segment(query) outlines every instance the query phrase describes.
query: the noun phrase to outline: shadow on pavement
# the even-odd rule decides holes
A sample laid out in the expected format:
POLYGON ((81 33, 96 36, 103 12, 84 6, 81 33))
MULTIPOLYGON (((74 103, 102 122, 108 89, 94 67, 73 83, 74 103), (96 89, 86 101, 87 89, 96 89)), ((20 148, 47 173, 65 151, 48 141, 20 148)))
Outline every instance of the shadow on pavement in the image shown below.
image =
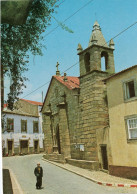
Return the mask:
POLYGON ((12 183, 11 184, 11 179, 9 171, 9 169, 3 169, 3 194, 13 194, 12 183))

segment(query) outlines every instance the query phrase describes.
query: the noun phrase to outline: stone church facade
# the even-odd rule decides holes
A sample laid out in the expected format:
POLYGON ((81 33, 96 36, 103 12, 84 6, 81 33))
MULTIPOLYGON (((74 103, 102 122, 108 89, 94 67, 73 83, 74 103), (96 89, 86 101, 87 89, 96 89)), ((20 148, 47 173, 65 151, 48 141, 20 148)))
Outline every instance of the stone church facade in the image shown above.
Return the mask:
POLYGON ((56 76, 52 77, 42 110, 43 118, 43 128, 45 135, 45 153, 44 157, 51 160, 62 162, 66 161, 71 164, 82 167, 92 169, 108 169, 108 160, 111 161, 111 155, 110 146, 108 138, 108 132, 109 122, 107 101, 106 90, 106 86, 103 80, 115 73, 113 50, 114 52, 114 43, 111 39, 108 46, 100 29, 99 23, 95 22, 92 32, 88 47, 84 51, 79 43, 77 49, 79 57, 80 73, 80 77, 70 77, 65 74, 61 77, 57 67, 56 76), (103 57, 105 69, 103 71, 101 63, 103 57))

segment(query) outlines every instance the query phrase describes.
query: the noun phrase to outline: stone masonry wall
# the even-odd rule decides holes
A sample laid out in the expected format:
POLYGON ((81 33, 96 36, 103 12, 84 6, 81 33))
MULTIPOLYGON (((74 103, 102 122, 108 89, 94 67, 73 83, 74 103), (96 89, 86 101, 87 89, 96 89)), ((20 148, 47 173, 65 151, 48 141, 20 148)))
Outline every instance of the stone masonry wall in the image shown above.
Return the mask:
POLYGON ((80 77, 80 89, 79 110, 79 120, 76 126, 76 130, 77 134, 76 140, 78 145, 84 145, 84 151, 79 151, 79 156, 78 153, 78 149, 76 153, 74 149, 73 148, 72 157, 73 158, 89 160, 98 161, 97 146, 96 134, 96 130, 106 127, 108 124, 108 110, 107 105, 105 99, 105 93, 106 87, 102 81, 102 80, 108 76, 108 74, 104 72, 94 71, 84 76, 80 77))
POLYGON ((51 115, 47 116, 43 115, 43 129, 45 136, 45 152, 48 153, 52 153, 53 151, 54 150, 50 148, 54 146, 53 145, 51 130, 50 125, 51 125, 51 123, 55 130, 57 128, 55 127, 59 124, 60 135, 61 139, 60 138, 61 150, 62 150, 65 157, 66 153, 64 151, 64 142, 63 144, 64 139, 66 141, 67 139, 67 145, 65 145, 67 147, 66 152, 71 152, 70 148, 73 143, 75 143, 75 137, 74 139, 75 133, 75 127, 77 123, 78 109, 78 93, 77 89, 71 90, 69 89, 53 78, 53 79, 52 83, 48 92, 48 95, 46 99, 46 103, 44 105, 42 113, 46 112, 45 111, 49 110, 49 102, 51 105, 51 115), (64 109, 63 110, 58 106, 60 103, 64 102, 64 100, 66 101, 66 105, 64 109), (67 130, 66 132, 66 136, 65 133, 63 136, 64 130, 63 125, 66 124, 65 125, 67 130), (64 92, 66 95, 66 99, 63 98, 64 92), (61 120, 65 119, 63 124, 61 120), (51 122, 51 116, 53 118, 51 122), (62 111, 63 111, 63 115, 62 112, 62 111))

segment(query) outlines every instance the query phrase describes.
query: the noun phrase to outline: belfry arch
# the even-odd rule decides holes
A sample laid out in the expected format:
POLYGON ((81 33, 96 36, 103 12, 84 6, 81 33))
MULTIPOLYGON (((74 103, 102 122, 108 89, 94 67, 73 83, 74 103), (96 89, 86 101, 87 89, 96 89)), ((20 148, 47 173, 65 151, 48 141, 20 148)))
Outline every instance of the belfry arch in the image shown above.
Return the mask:
POLYGON ((84 76, 85 75, 89 72, 91 72, 95 70, 99 71, 103 71, 108 73, 111 74, 115 73, 114 56, 113 51, 114 53, 114 44, 113 39, 110 40, 108 45, 101 31, 100 25, 99 25, 97 21, 96 21, 93 26, 92 34, 91 35, 88 46, 84 51, 80 43, 78 45, 77 52, 78 50, 80 69, 80 76, 84 76))
POLYGON ((86 73, 89 72, 90 72, 90 53, 86 53, 84 57, 84 61, 85 65, 86 73))
POLYGON ((108 53, 106 51, 102 51, 101 54, 101 70, 103 71, 107 71, 108 69, 108 53))

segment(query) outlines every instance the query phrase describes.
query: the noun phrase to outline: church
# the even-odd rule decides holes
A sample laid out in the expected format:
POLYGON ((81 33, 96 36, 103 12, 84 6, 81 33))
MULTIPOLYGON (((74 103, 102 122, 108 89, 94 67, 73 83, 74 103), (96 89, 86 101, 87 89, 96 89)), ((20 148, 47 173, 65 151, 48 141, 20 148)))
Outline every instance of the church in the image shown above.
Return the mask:
MULTIPOLYGON (((113 124, 113 110, 111 113, 111 119, 109 113, 109 105, 113 98, 113 94, 108 91, 107 86, 110 90, 109 82, 113 81, 115 76, 116 80, 119 77, 115 74, 114 55, 114 43, 112 39, 107 44, 101 30, 100 26, 96 20, 93 26, 92 32, 87 49, 84 50, 80 44, 78 44, 77 52, 79 56, 80 77, 75 77, 67 76, 65 72, 63 77, 60 74, 57 62, 57 68, 56 75, 53 75, 42 107, 43 123, 43 128, 45 140, 45 153, 43 157, 49 160, 65 163, 66 162, 76 166, 93 170, 97 170, 101 169, 105 171, 108 171, 117 176, 124 176, 121 169, 121 174, 117 174, 118 169, 117 166, 123 166, 119 164, 120 158, 120 154, 116 156, 117 150, 113 148, 117 145, 113 143, 113 137, 118 135, 114 133, 116 128, 112 129, 110 125, 113 124), (118 157, 116 165, 113 158, 113 157, 118 157), (104 59, 104 67, 102 67, 102 59, 104 59), (116 150, 113 153, 112 150, 116 150)), ((134 102, 137 106, 137 89, 135 85, 134 102)), ((134 75, 136 75, 137 66, 136 66, 126 71, 132 70, 134 75)), ((137 115, 137 111, 134 108, 133 115, 137 115)), ((113 87, 110 92, 114 92, 113 87)), ((125 172, 130 169, 125 168, 125 172)), ((137 116, 135 118, 135 123, 137 120, 137 116)), ((124 166, 128 166, 127 162, 124 166)), ((135 149, 137 152, 137 145, 135 149)), ((115 116, 114 119, 118 119, 115 116)), ((126 133, 125 129, 124 133, 126 133)))

